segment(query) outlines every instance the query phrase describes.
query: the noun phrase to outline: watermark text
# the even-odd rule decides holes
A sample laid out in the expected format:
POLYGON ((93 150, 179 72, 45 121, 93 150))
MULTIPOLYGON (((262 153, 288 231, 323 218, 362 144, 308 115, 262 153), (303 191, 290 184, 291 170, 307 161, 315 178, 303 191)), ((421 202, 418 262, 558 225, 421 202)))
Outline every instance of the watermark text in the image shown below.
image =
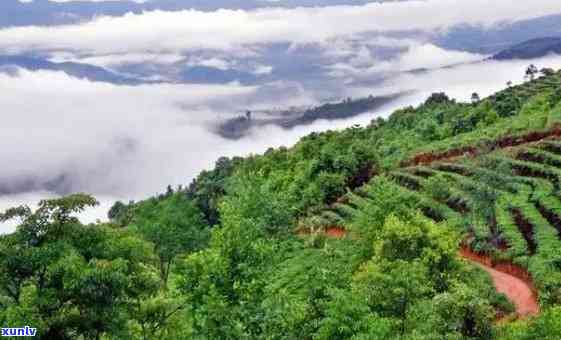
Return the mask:
POLYGON ((1 331, 1 336, 4 337, 33 337, 37 334, 37 330, 38 329, 27 326, 23 327, 15 328, 2 328, 1 331))

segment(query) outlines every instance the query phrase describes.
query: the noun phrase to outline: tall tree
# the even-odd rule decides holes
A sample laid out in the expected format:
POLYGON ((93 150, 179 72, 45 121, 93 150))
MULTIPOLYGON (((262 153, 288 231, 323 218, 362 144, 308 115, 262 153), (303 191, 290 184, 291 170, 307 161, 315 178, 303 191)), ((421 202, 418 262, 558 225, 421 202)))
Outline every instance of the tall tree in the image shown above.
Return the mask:
POLYGON ((155 252, 158 258, 161 279, 164 287, 167 286, 170 268, 178 255, 194 251, 200 249, 206 245, 209 235, 208 227, 203 221, 202 213, 183 193, 177 192, 168 194, 166 198, 160 199, 153 198, 138 204, 135 211, 133 224, 146 239, 154 244, 155 252))
POLYGON ((478 93, 474 92, 473 94, 472 92, 471 98, 471 102, 474 104, 478 103, 480 101, 480 97, 478 93))
POLYGON ((539 72, 538 68, 533 64, 532 64, 528 66, 525 72, 525 77, 530 80, 532 81, 536 78, 535 77, 539 72))
POLYGON ((45 339, 98 339, 107 334, 127 337, 127 324, 131 319, 128 313, 135 300, 143 300, 157 291, 158 281, 151 279, 153 270, 147 264, 151 256, 150 249, 146 243, 129 235, 124 231, 111 229, 100 226, 83 226, 74 215, 98 203, 89 195, 77 194, 63 198, 41 201, 37 210, 33 211, 27 207, 12 208, 0 216, 0 220, 19 218, 21 222, 15 233, 0 237, 0 319, 3 326, 16 327, 32 322, 38 329, 38 335, 45 339))

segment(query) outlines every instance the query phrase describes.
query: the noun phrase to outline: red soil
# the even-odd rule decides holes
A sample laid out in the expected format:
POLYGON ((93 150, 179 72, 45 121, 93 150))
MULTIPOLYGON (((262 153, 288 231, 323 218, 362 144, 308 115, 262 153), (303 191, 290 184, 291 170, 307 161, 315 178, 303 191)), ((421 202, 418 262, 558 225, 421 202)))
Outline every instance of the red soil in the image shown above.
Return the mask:
POLYGON ((325 230, 325 233, 328 237, 335 238, 339 239, 345 237, 346 233, 346 230, 340 227, 334 226, 335 227, 330 227, 325 230))
MULTIPOLYGON (((321 233, 325 235, 330 238, 336 239, 340 239, 345 237, 347 233, 347 232, 344 228, 337 226, 329 226, 331 227, 326 227, 321 233)), ((301 229, 297 231, 297 233, 302 236, 309 235, 313 232, 312 231, 308 229, 301 229)))
POLYGON ((537 294, 531 280, 529 273, 522 268, 511 263, 502 262, 500 263, 495 263, 487 256, 473 252, 466 247, 462 247, 460 251, 460 256, 478 265, 490 275, 498 292, 506 295, 511 302, 515 305, 517 314, 521 318, 539 314, 539 307, 537 301, 537 294))
POLYGON ((436 161, 445 160, 462 156, 468 155, 472 156, 476 156, 478 153, 477 149, 473 147, 461 147, 463 148, 452 149, 442 153, 422 153, 417 155, 410 161, 404 163, 403 166, 409 166, 413 165, 415 166, 420 165, 429 164, 436 161))
POLYGON ((561 127, 556 124, 553 128, 547 131, 535 131, 522 136, 516 137, 511 136, 505 137, 497 141, 497 145, 499 148, 503 148, 521 145, 524 144, 539 141, 549 137, 561 137, 561 127))
MULTIPOLYGON (((447 160, 462 156, 476 156, 480 153, 476 147, 466 146, 439 153, 433 153, 431 152, 418 154, 411 160, 403 162, 402 166, 406 167, 410 166, 425 165, 432 163, 436 161, 447 160)), ((509 136, 498 139, 493 142, 491 149, 499 149, 516 146, 528 143, 536 142, 551 137, 561 137, 561 125, 555 125, 554 127, 546 131, 539 131, 533 132, 520 136, 509 136)))

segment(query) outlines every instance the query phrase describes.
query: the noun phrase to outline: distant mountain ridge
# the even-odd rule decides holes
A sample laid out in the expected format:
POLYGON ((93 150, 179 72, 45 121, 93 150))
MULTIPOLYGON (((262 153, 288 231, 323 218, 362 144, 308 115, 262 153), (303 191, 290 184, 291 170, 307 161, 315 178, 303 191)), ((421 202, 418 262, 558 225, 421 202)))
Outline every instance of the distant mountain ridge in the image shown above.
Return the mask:
MULTIPOLYGON (((126 67, 122 72, 91 64, 76 62, 53 62, 40 56, 16 55, 0 55, 0 68, 8 66, 14 66, 32 71, 47 70, 64 72, 70 76, 91 81, 105 82, 120 85, 134 85, 159 83, 161 81, 155 80, 151 80, 136 69, 127 70, 126 67)), ((264 77, 250 72, 245 72, 231 69, 223 70, 215 67, 197 66, 178 66, 184 68, 166 82, 179 83, 204 84, 223 84, 235 81, 238 81, 243 84, 251 84, 264 77)))
POLYGON ((513 46, 498 53, 493 56, 492 59, 497 60, 528 59, 532 59, 542 57, 551 54, 561 54, 561 37, 545 37, 543 38, 532 39, 513 46))
POLYGON ((43 70, 58 71, 64 72, 73 77, 95 81, 105 82, 122 85, 137 85, 148 82, 143 80, 132 77, 124 76, 101 67, 87 64, 71 62, 64 62, 58 63, 49 61, 38 57, 17 55, 16 56, 6 55, 0 55, 0 67, 14 66, 33 71, 43 70))
POLYGON ((270 125, 277 126, 284 129, 290 129, 295 127, 313 123, 318 120, 334 120, 350 118, 372 111, 379 109, 383 106, 405 95, 410 94, 410 92, 401 92, 383 96, 372 96, 354 99, 348 98, 342 101, 334 103, 326 103, 322 105, 306 109, 288 109, 275 112, 274 110, 267 111, 267 115, 259 117, 252 117, 252 112, 248 111, 245 116, 240 116, 232 118, 220 123, 215 129, 215 133, 224 138, 234 140, 239 139, 249 134, 251 129, 270 125))

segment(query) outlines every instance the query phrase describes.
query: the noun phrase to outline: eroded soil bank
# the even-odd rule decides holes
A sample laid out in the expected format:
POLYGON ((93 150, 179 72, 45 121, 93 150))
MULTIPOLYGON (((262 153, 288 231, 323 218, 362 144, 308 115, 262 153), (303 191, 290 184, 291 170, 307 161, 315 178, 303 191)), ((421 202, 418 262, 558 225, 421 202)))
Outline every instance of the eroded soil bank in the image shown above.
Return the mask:
POLYGON ((479 266, 490 275, 497 291, 506 295, 509 300, 515 305, 517 314, 522 318, 539 314, 539 308, 536 291, 529 275, 525 270, 515 265, 508 263, 503 263, 493 264, 489 257, 474 252, 464 247, 460 251, 460 256, 479 266))

